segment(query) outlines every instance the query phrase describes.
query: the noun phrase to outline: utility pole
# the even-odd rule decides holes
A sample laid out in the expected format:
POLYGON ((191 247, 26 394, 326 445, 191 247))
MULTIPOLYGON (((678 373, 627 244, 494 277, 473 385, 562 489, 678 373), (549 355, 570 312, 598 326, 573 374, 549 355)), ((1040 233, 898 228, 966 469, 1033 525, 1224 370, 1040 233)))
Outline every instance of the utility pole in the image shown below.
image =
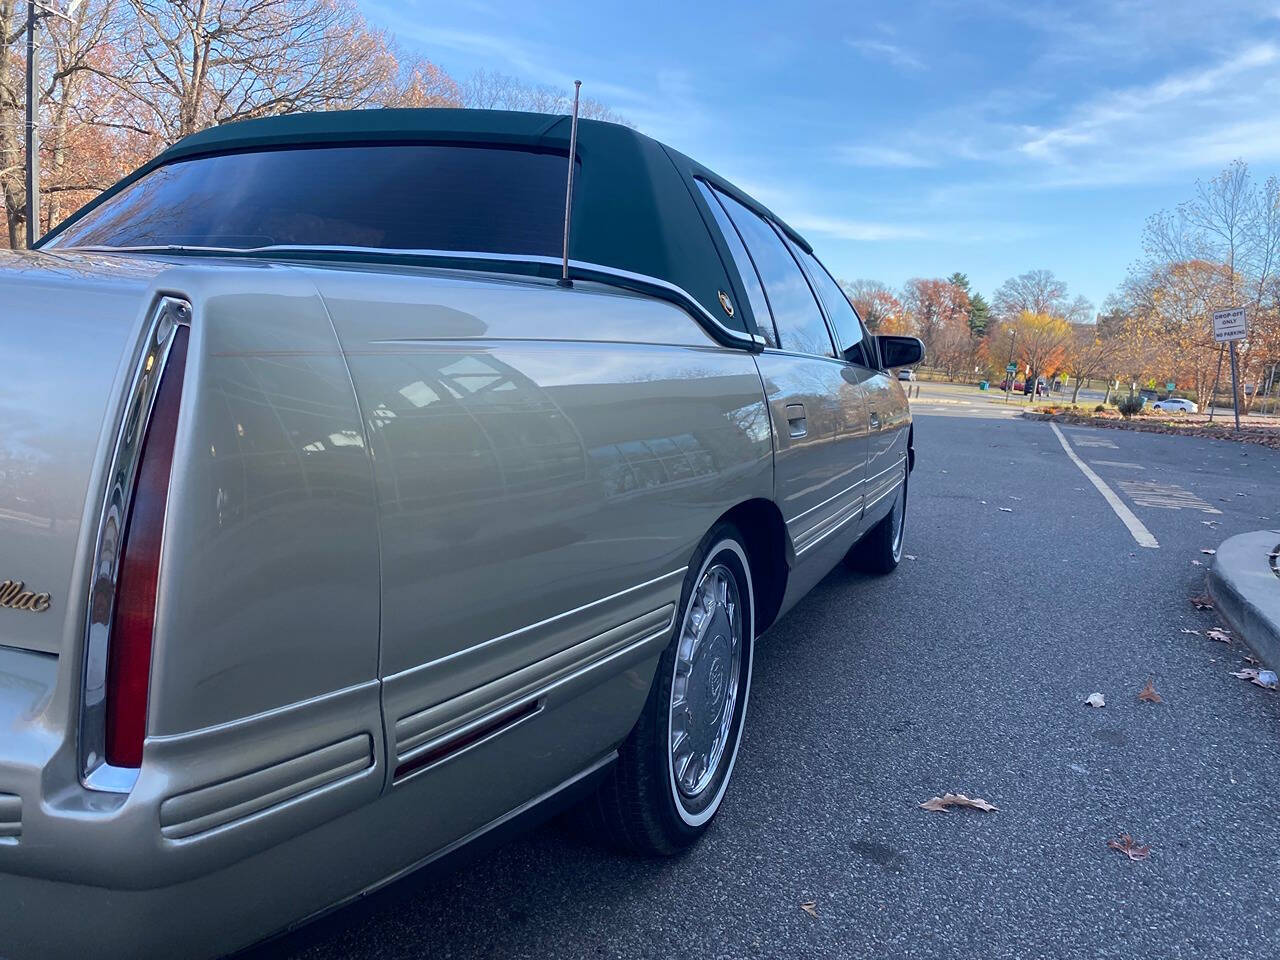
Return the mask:
POLYGON ((72 15, 84 0, 70 0, 65 13, 42 5, 36 0, 27 0, 26 45, 26 109, 25 113, 26 131, 26 201, 25 208, 27 247, 31 249, 40 237, 40 139, 39 120, 40 90, 38 22, 42 17, 56 16, 74 24, 72 15))
POLYGON ((39 132, 38 122, 39 108, 39 79, 37 26, 39 9, 35 0, 27 0, 26 45, 26 204, 25 208, 27 243, 29 250, 39 238, 40 197, 39 132))

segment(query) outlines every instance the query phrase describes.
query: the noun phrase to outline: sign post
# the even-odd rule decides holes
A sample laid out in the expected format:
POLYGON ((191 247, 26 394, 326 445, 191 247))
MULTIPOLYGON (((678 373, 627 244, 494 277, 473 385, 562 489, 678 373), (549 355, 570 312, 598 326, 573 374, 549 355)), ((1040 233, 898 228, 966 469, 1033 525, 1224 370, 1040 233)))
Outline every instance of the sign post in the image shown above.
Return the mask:
POLYGON ((1246 310, 1242 307, 1214 311, 1213 316, 1214 338, 1218 343, 1228 343, 1232 381, 1233 407, 1234 414, 1235 430, 1239 431, 1239 395, 1236 348, 1236 341, 1246 339, 1246 310))

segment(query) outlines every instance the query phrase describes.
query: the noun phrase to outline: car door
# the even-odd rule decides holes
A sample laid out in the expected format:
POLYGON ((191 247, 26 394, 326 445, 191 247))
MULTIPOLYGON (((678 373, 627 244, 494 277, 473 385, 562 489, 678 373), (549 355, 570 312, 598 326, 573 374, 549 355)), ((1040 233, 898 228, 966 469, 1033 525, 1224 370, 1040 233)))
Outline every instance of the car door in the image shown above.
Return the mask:
POLYGON ((903 389, 891 372, 883 370, 874 338, 868 332, 836 281, 812 253, 794 247, 795 254, 805 268, 824 305, 841 354, 849 366, 848 373, 855 378, 862 389, 867 409, 866 422, 858 427, 866 457, 862 529, 866 529, 886 513, 893 503, 890 495, 897 487, 907 450, 908 407, 903 389))
POLYGON ((798 559, 839 532, 852 533, 861 514, 866 455, 866 406, 858 379, 838 355, 814 292, 779 227, 731 196, 699 182, 734 253, 747 261, 738 265, 750 297, 754 282, 760 282, 762 306, 755 306, 757 326, 769 345, 756 357, 769 405, 775 440, 775 493, 798 559))

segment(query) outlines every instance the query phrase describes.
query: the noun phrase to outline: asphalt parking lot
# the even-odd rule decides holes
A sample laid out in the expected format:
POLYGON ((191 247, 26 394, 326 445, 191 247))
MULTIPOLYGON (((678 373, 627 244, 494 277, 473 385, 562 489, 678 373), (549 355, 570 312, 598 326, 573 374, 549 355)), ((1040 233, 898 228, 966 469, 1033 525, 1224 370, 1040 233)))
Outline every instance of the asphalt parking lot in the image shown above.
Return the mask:
POLYGON ((759 643, 745 738, 727 803, 705 841, 681 860, 649 861, 614 856, 563 817, 447 875, 409 878, 263 949, 260 955, 296 958, 797 957, 1259 957, 1272 955, 1280 912, 1280 696, 1233 677, 1247 651, 1205 637, 1218 620, 1188 602, 1203 591, 1208 549, 1235 533, 1280 524, 1280 452, 1230 442, 1086 428, 1063 430, 1065 442, 1159 546, 1146 546, 1069 455, 1053 428, 980 405, 930 403, 916 406, 916 450, 904 564, 893 576, 877 580, 837 570, 759 643), (917 804, 947 790, 984 798, 999 810, 926 813, 917 804), (1106 845, 1125 833, 1151 848, 1148 860, 1132 862, 1106 845), (1163 702, 1139 702, 1137 694, 1150 677, 1163 702), (1082 704, 1096 690, 1107 698, 1103 710, 1082 704))

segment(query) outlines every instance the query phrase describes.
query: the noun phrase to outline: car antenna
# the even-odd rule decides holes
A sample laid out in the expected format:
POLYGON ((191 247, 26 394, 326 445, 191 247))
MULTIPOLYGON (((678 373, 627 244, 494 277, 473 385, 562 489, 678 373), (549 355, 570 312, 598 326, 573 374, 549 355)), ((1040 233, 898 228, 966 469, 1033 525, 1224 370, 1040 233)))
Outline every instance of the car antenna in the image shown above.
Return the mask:
POLYGON ((571 288, 573 284, 569 277, 569 253, 570 225, 579 112, 579 98, 582 81, 574 80, 575 90, 571 126, 564 220, 562 266, 562 277, 557 281, 559 287, 571 288))

